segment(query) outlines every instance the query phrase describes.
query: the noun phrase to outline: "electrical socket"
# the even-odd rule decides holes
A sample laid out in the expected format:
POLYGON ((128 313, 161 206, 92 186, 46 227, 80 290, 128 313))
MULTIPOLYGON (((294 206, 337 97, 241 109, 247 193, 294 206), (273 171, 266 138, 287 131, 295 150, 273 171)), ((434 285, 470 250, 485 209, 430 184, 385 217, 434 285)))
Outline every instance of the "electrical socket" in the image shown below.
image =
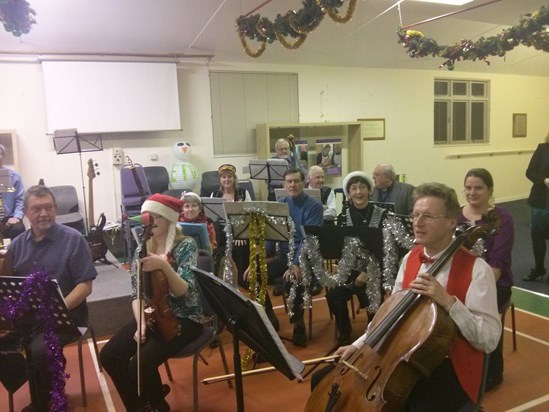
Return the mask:
POLYGON ((113 161, 113 165, 122 165, 123 163, 123 151, 121 147, 113 147, 112 150, 113 161))

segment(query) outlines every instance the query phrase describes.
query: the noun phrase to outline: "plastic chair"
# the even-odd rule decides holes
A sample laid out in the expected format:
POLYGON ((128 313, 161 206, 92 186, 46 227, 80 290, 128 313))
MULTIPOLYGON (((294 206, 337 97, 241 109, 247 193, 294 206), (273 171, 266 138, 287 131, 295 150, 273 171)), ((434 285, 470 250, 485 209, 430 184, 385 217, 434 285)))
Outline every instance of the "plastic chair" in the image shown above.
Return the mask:
POLYGON ((238 180, 238 182, 237 182, 239 187, 248 191, 250 195, 252 201, 256 199, 255 198, 254 188, 251 180, 245 179, 243 180, 238 180))
POLYGON ((134 164, 133 168, 129 166, 123 167, 120 171, 121 193, 121 203, 125 212, 130 216, 138 215, 143 201, 151 195, 151 191, 149 187, 147 179, 143 167, 138 164, 134 164), (138 186, 138 182, 140 183, 143 194, 138 186))
POLYGON ((56 222, 76 229, 85 234, 85 228, 84 219, 79 210, 77 193, 75 187, 68 185, 62 185, 60 186, 55 186, 49 187, 55 198, 57 206, 56 222))
POLYGON ((125 240, 125 248, 124 253, 126 262, 132 254, 134 245, 131 234, 132 222, 127 218, 139 215, 141 210, 141 206, 145 199, 149 197, 151 193, 145 174, 143 167, 137 163, 132 166, 124 166, 120 171, 121 193, 121 201, 122 223, 121 227, 123 231, 123 236, 125 240), (141 185, 140 189, 137 182, 141 185))
POLYGON ((169 190, 169 175, 167 169, 163 166, 147 166, 142 168, 143 169, 151 194, 159 193, 164 194, 169 190))
MULTIPOLYGON (((198 412, 198 360, 202 359, 207 366, 207 362, 201 355, 202 350, 210 346, 215 342, 219 350, 224 368, 225 374, 229 374, 229 369, 222 342, 219 336, 223 329, 219 324, 216 315, 206 299, 201 292, 201 297, 205 321, 200 336, 192 342, 180 349, 178 353, 171 358, 184 358, 193 356, 193 411, 198 412)), ((213 264, 213 259, 208 252, 199 250, 198 267, 203 270, 212 272, 213 264)), ((164 364, 169 381, 173 381, 173 376, 168 361, 164 362, 164 364)), ((232 388, 232 381, 227 381, 229 388, 232 388)))
POLYGON ((209 197, 212 192, 219 190, 220 184, 220 179, 218 171, 208 171, 202 173, 202 178, 200 192, 200 197, 209 197))

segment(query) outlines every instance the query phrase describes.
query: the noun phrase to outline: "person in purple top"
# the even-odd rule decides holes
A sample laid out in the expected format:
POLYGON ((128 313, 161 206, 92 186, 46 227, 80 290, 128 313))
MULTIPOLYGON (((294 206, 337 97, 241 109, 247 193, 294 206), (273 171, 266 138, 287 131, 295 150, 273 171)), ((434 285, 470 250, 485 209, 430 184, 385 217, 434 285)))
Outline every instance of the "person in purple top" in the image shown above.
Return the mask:
MULTIPOLYGON (((482 256, 491 267, 496 278, 497 296, 497 302, 499 309, 510 300, 513 283, 513 276, 511 270, 511 256, 514 240, 514 224, 512 216, 508 211, 491 203, 494 185, 492 176, 486 169, 480 168, 468 170, 464 182, 464 191, 467 203, 461 210, 458 223, 468 225, 480 225, 484 223, 482 215, 489 210, 494 208, 499 216, 499 227, 498 232, 484 241, 482 256)), ((503 334, 497 348, 490 355, 486 388, 488 390, 500 384, 503 379, 503 358, 502 354, 503 334)))

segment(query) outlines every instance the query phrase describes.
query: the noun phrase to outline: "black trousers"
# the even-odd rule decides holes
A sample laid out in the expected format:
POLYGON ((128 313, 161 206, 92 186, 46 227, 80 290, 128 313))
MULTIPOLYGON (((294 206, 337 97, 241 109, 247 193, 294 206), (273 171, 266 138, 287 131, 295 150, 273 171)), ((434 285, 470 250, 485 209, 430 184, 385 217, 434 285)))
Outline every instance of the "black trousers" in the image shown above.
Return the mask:
MULTIPOLYGON (((501 381, 504 368, 504 363, 502 351, 503 349, 503 334, 502 332, 498 345, 495 350, 488 355, 489 357, 487 377, 487 389, 491 389, 495 384, 501 381)), ((497 287, 497 302, 499 308, 510 299, 512 291, 510 287, 497 287)), ((502 325, 503 330, 504 325, 502 325)))
MULTIPOLYGON (((5 238, 13 239, 25 231, 25 228, 24 223, 20 222, 13 225, 6 225, 1 235, 5 238)), ((5 220, 6 222, 8 218, 6 218, 5 220)))
POLYGON ((141 366, 142 386, 141 397, 137 392, 137 344, 133 337, 138 327, 134 319, 117 332, 102 349, 100 354, 101 364, 110 376, 127 410, 133 411, 143 407, 147 404, 155 405, 163 399, 162 383, 158 368, 168 359, 176 354, 180 349, 194 340, 200 335, 203 326, 189 319, 180 320, 182 327, 182 333, 168 343, 154 333, 148 336, 147 340, 141 347, 141 366))

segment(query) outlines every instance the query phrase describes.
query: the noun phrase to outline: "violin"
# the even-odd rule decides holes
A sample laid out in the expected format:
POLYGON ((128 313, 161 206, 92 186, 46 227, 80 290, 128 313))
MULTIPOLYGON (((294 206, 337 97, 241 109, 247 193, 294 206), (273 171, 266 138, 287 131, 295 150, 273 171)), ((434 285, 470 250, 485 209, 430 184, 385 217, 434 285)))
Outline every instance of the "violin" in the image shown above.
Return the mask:
MULTIPOLYGON (((337 366, 320 382, 310 396, 305 411, 309 412, 324 411, 385 411, 404 410, 407 398, 415 383, 423 376, 429 375, 449 353, 457 332, 457 327, 446 311, 441 309, 432 299, 409 290, 403 290, 391 295, 381 306, 368 327, 364 346, 346 359, 341 359, 337 366)), ((428 272, 431 276, 436 276, 456 252, 463 246, 470 248, 481 237, 492 234, 499 223, 499 217, 493 208, 484 218, 486 225, 470 227, 462 234, 457 236, 442 256, 434 262, 428 272)))
MULTIPOLYGON (((148 329, 155 332, 159 332, 163 339, 168 342, 173 339, 181 333, 181 326, 177 318, 173 313, 169 305, 170 292, 168 279, 162 270, 155 270, 151 272, 145 272, 140 268, 139 278, 142 280, 143 291, 145 298, 145 306, 144 313, 148 329)), ((154 219, 149 215, 150 223, 145 227, 142 238, 142 246, 139 255, 140 260, 148 255, 147 246, 147 241, 151 238, 154 225, 154 219)))

